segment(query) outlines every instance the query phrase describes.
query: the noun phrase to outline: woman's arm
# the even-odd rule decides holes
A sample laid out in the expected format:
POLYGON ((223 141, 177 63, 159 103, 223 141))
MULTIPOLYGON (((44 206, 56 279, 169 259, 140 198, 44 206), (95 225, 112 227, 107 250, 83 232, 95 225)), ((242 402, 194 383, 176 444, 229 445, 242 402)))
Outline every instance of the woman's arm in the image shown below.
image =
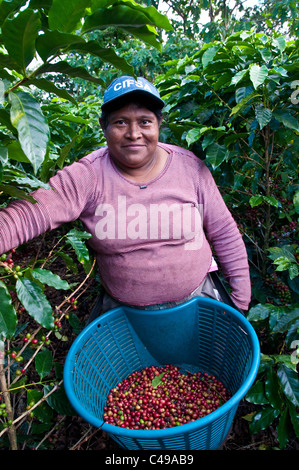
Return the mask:
POLYGON ((204 164, 201 171, 201 181, 203 197, 203 210, 204 218, 203 222, 206 235, 210 243, 214 250, 217 260, 222 268, 223 274, 230 284, 232 291, 231 295, 232 299, 239 308, 243 310, 247 310, 251 299, 251 286, 247 253, 246 248, 239 230, 235 221, 227 207, 208 168, 204 164))
POLYGON ((75 220, 79 217, 87 203, 93 197, 94 185, 94 174, 90 162, 85 157, 79 161, 59 171, 49 181, 50 189, 41 188, 31 193, 34 198, 37 202, 33 203, 24 200, 14 201, 5 208, 0 211, 0 254, 4 253, 36 237, 45 232, 56 228, 63 223, 75 220))

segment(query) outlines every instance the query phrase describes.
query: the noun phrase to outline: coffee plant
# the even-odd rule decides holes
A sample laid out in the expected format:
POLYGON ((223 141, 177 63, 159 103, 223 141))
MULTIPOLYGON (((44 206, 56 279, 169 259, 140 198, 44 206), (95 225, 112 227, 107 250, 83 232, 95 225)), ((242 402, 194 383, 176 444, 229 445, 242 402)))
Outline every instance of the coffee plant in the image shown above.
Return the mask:
POLYGON ((292 432, 298 436, 299 427, 298 414, 299 381, 298 381, 299 345, 298 335, 299 327, 299 306, 288 306, 286 299, 281 307, 271 304, 257 305, 250 310, 248 318, 258 331, 266 331, 267 337, 266 344, 261 343, 263 352, 258 377, 255 383, 247 395, 247 400, 261 407, 255 414, 245 417, 250 422, 249 427, 252 433, 256 433, 275 423, 277 427, 277 438, 281 448, 285 447, 292 432))
MULTIPOLYGON (((267 35, 262 32, 262 21, 252 30, 253 19, 225 29, 214 21, 200 35, 198 24, 185 24, 183 29, 193 32, 192 39, 173 34, 168 40, 162 56, 162 31, 172 32, 169 20, 149 4, 144 6, 132 0, 74 0, 70 1, 0 0, 0 206, 4 207, 14 198, 24 198, 34 203, 32 192, 39 187, 49 188, 47 181, 57 171, 105 142, 97 123, 103 88, 118 74, 149 74, 156 82, 166 103, 161 140, 189 148, 200 158, 205 159, 243 235, 249 256, 252 282, 252 302, 248 317, 259 335, 262 351, 260 370, 256 382, 246 397, 246 402, 255 407, 253 412, 244 416, 253 435, 271 426, 275 429, 279 448, 285 448, 292 437, 299 438, 298 419, 299 395, 298 233, 297 226, 299 207, 298 174, 298 111, 299 97, 298 68, 298 39, 276 33, 266 9, 262 15, 266 19, 267 35), (144 59, 144 44, 149 48, 144 59)), ((57 357, 57 344, 68 344, 84 325, 77 314, 78 304, 93 289, 96 276, 93 257, 86 245, 89 236, 77 222, 37 241, 33 251, 26 252, 28 246, 15 247, 0 256, 0 443, 5 448, 50 448, 52 434, 57 426, 63 426, 64 418, 75 414, 64 394, 62 378, 63 358, 57 357), (64 263, 63 276, 58 275, 60 263, 64 263)), ((292 35, 297 34, 293 3, 269 2, 276 12, 291 5, 292 35)), ((277 15, 276 20, 285 24, 286 17, 277 15)))
MULTIPOLYGON (((0 0, 0 204, 3 208, 14 198, 23 198, 35 203, 32 191, 40 187, 49 188, 48 179, 59 170, 104 143, 98 120, 101 92, 117 73, 134 74, 134 68, 105 40, 97 41, 93 31, 115 31, 120 30, 123 36, 136 38, 161 51, 160 39, 155 28, 171 30, 168 18, 153 7, 145 7, 131 0, 110 1, 78 0, 63 2, 56 0, 44 2, 33 0, 0 0), (83 95, 76 88, 85 84, 93 84, 93 93, 83 95), (98 74, 88 66, 88 56, 98 61, 98 74), (77 64, 74 58, 85 56, 84 63, 77 64)), ((26 246, 14 247, 7 253, 1 253, 0 272, 0 443, 15 450, 27 439, 29 447, 43 447, 42 433, 49 433, 53 423, 53 412, 66 416, 74 413, 64 395, 62 379, 62 365, 54 356, 54 351, 51 347, 53 338, 57 341, 67 341, 64 324, 69 323, 71 331, 80 332, 81 324, 76 315, 78 297, 85 293, 95 275, 93 258, 86 245, 90 236, 76 223, 64 234, 64 229, 53 237, 53 243, 47 253, 42 238, 37 252, 25 254, 26 246), (65 265, 66 279, 58 275, 53 264, 59 258, 65 265), (51 301, 53 292, 66 294, 58 306, 51 301)))
POLYGON ((298 278, 298 232, 297 221, 299 212, 298 167, 299 132, 298 115, 298 40, 289 40, 283 36, 267 36, 253 30, 234 33, 224 41, 214 41, 200 47, 194 54, 183 59, 168 61, 169 71, 158 77, 159 89, 166 102, 167 117, 162 133, 164 139, 178 145, 183 143, 209 166, 224 197, 239 226, 248 250, 252 283, 252 302, 248 317, 261 337, 262 355, 260 376, 254 389, 248 394, 248 400, 261 408, 254 414, 249 416, 251 432, 255 433, 272 425, 277 426, 277 437, 280 447, 284 448, 292 435, 299 436, 298 421, 299 389, 298 370, 299 319, 298 300, 299 289, 298 278))
POLYGON ((64 324, 69 322, 71 329, 77 333, 81 330, 80 320, 76 315, 76 311, 78 299, 90 285, 93 275, 94 262, 84 242, 91 236, 78 228, 73 228, 58 239, 46 258, 42 259, 24 252, 24 246, 21 251, 14 249, 0 257, 0 296, 1 356, 0 373, 1 377, 0 412, 0 437, 8 431, 11 449, 16 449, 18 444, 33 418, 40 422, 40 426, 34 423, 31 441, 34 434, 39 434, 39 426, 44 432, 53 426, 53 410, 67 416, 74 413, 64 394, 62 379, 62 365, 55 358, 51 346, 54 341, 67 341, 64 324), (64 270, 66 279, 61 278, 52 267, 58 258, 67 266, 64 270), (59 305, 51 305, 51 289, 65 293, 59 305), (76 275, 78 262, 82 265, 84 277, 76 275), (20 427, 18 438, 16 430, 20 427))

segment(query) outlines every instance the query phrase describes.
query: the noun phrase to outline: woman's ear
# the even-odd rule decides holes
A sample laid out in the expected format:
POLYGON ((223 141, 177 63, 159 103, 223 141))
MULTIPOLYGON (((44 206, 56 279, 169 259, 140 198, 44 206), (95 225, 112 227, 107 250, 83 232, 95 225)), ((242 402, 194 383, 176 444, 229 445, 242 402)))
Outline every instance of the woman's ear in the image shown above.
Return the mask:
POLYGON ((101 117, 99 117, 99 122, 101 127, 104 134, 105 137, 105 128, 103 124, 103 121, 101 117))

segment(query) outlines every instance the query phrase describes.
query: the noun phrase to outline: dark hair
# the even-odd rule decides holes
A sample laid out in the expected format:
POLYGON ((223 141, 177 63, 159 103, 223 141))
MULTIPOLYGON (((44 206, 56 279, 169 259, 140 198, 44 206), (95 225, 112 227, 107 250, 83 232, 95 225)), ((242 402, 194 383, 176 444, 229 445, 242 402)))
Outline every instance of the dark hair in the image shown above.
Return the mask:
POLYGON ((130 104, 134 104, 138 107, 142 107, 146 108, 155 114, 159 122, 162 118, 162 108, 153 100, 148 98, 140 93, 130 93, 130 97, 126 97, 124 96, 120 98, 113 101, 110 105, 105 107, 105 109, 102 109, 101 121, 104 129, 108 126, 109 114, 125 106, 130 104))

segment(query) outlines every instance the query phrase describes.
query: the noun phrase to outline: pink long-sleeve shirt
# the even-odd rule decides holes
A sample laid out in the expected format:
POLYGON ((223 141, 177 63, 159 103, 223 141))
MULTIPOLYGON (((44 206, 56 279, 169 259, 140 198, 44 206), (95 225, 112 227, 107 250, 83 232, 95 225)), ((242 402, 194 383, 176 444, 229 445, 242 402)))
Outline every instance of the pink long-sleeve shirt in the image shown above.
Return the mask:
POLYGON ((128 304, 141 306, 180 300, 186 297, 197 288, 211 269, 212 263, 212 247, 232 290, 232 299, 239 308, 246 310, 249 304, 251 290, 247 254, 241 235, 233 218, 225 204, 210 172, 204 163, 188 150, 171 145, 159 143, 169 154, 167 162, 162 172, 154 179, 143 184, 133 182, 122 175, 110 158, 108 149, 103 147, 58 172, 49 182, 52 189, 39 189, 32 193, 37 202, 33 204, 23 200, 14 202, 0 212, 0 253, 5 252, 45 232, 56 228, 63 223, 80 219, 91 234, 90 245, 96 254, 101 280, 107 291, 116 299, 128 304))

